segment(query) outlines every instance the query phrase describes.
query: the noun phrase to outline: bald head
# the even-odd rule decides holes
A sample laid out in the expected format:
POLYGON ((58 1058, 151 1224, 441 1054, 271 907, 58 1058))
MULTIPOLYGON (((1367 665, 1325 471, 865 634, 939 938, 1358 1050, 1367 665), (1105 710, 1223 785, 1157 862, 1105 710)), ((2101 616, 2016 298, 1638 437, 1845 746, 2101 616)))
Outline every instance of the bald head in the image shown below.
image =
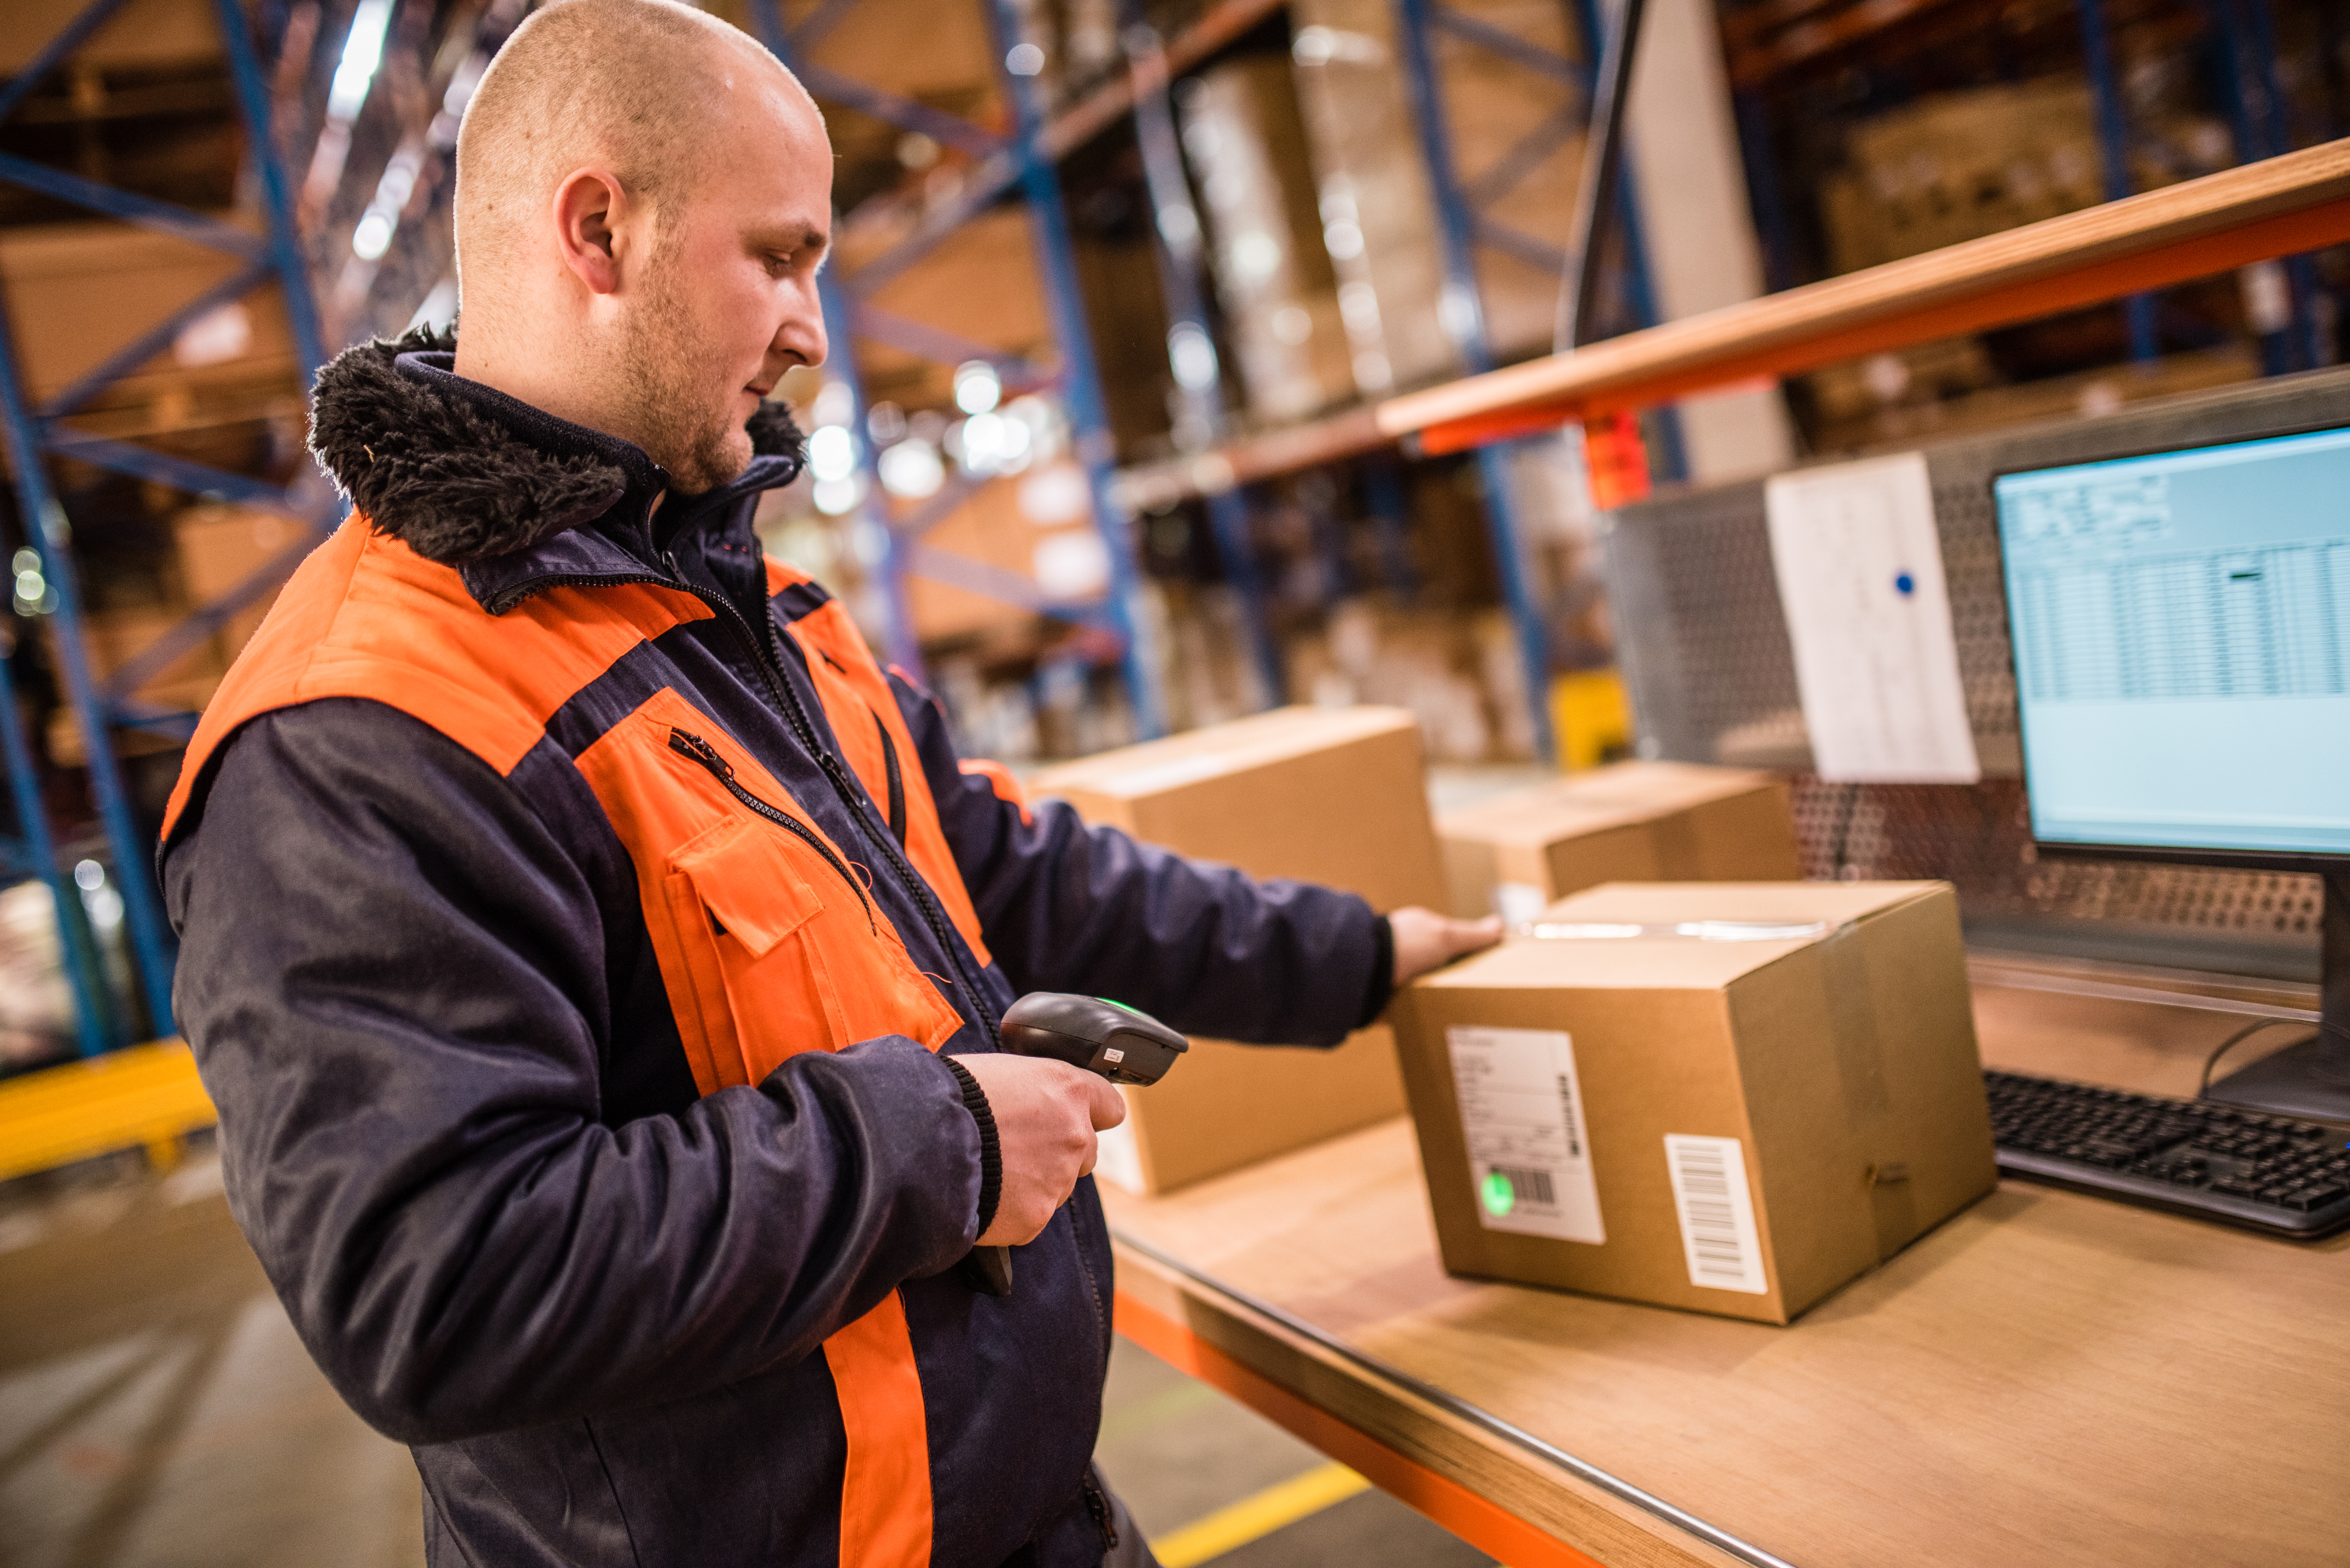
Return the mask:
POLYGON ((467 106, 457 149, 456 243, 461 277, 470 296, 494 281, 517 258, 524 232, 541 218, 561 179, 584 164, 606 168, 638 199, 659 210, 675 207, 705 172, 723 166, 725 137, 750 97, 781 93, 820 128, 820 115, 796 80, 764 47, 726 22, 673 0, 563 0, 529 16, 500 50, 467 106))
POLYGON ((804 90, 771 55, 733 27, 671 0, 563 0, 531 17, 503 47, 471 101, 459 140, 456 211, 463 296, 455 371, 548 412, 639 444, 686 494, 726 482, 752 459, 746 423, 788 369, 822 363, 827 348, 818 273, 830 241, 832 159, 820 116, 804 90))

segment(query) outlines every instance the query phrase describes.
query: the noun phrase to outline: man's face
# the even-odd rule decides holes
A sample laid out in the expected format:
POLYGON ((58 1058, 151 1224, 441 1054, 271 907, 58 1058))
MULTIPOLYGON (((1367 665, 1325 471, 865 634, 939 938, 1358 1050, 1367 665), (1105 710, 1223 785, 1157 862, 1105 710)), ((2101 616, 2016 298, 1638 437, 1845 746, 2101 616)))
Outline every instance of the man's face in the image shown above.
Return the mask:
POLYGON ((700 493, 740 475, 753 456, 744 423, 786 369, 821 363, 827 348, 816 279, 829 237, 832 157, 821 124, 810 107, 778 89, 748 94, 742 114, 727 116, 701 169, 681 171, 672 182, 658 244, 648 263, 638 307, 629 312, 625 363, 641 445, 671 472, 680 493, 700 493))

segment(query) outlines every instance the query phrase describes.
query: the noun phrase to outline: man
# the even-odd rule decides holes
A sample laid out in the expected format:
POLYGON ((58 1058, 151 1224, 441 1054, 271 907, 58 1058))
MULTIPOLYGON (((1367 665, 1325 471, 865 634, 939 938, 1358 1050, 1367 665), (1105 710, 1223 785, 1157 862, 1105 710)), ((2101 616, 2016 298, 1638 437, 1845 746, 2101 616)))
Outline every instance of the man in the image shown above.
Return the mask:
POLYGON ((458 144, 464 335, 354 348, 319 378, 312 441, 357 511, 292 580, 204 717, 166 824, 161 870, 183 946, 177 1004, 216 1102, 232 1205, 311 1352, 355 1409, 415 1449, 434 1564, 1094 1565, 1112 1549, 1148 1561, 1088 1470, 1109 1334, 1110 1251, 1087 1170, 1122 1102, 1101 1080, 1060 1064, 993 1054, 994 1023, 1022 989, 1107 991, 1190 1029, 1245 1039, 1331 1042, 1379 1010, 1392 983, 1494 934, 1418 910, 1379 920, 1354 897, 1197 866, 1011 799, 961 765, 931 700, 875 663, 841 607, 811 581, 760 556, 749 524, 756 495, 797 472, 800 438, 767 392, 826 350, 814 280, 829 230, 829 151, 815 106, 774 59, 735 30, 668 0, 571 0, 526 22, 480 85, 458 144), (1013 1294, 983 1294, 957 1265, 975 1244, 1021 1246, 1013 1294))

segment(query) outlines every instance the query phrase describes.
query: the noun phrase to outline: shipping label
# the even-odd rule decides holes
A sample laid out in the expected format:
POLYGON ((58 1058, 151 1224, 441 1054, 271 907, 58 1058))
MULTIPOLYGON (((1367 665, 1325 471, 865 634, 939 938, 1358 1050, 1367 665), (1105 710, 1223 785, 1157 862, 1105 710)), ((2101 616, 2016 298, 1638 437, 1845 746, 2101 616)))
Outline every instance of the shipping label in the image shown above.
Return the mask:
POLYGON ((1571 1039, 1565 1032, 1460 1026, 1448 1029, 1447 1038, 1479 1219, 1483 1228, 1591 1244, 1606 1242, 1571 1039))

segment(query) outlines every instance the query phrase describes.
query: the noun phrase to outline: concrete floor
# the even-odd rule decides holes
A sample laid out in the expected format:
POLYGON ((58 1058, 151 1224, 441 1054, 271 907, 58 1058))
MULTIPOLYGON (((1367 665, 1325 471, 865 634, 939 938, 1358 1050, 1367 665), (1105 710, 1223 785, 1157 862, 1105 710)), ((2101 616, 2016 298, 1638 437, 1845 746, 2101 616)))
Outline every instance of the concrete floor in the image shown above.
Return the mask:
MULTIPOLYGON (((134 1156, 0 1186, 0 1568, 421 1568, 419 1484, 406 1449, 373 1433, 347 1410, 311 1365, 224 1207, 216 1160, 200 1151, 171 1176, 156 1177, 134 1156)), ((1099 1452, 1103 1468, 1151 1542, 1180 1541, 1185 1528, 1326 1465, 1326 1459, 1264 1420, 1121 1340, 1113 1363, 1099 1452)), ((1477 1568, 1490 1561, 1387 1496, 1366 1490, 1204 1559, 1221 1568, 1477 1568)))

